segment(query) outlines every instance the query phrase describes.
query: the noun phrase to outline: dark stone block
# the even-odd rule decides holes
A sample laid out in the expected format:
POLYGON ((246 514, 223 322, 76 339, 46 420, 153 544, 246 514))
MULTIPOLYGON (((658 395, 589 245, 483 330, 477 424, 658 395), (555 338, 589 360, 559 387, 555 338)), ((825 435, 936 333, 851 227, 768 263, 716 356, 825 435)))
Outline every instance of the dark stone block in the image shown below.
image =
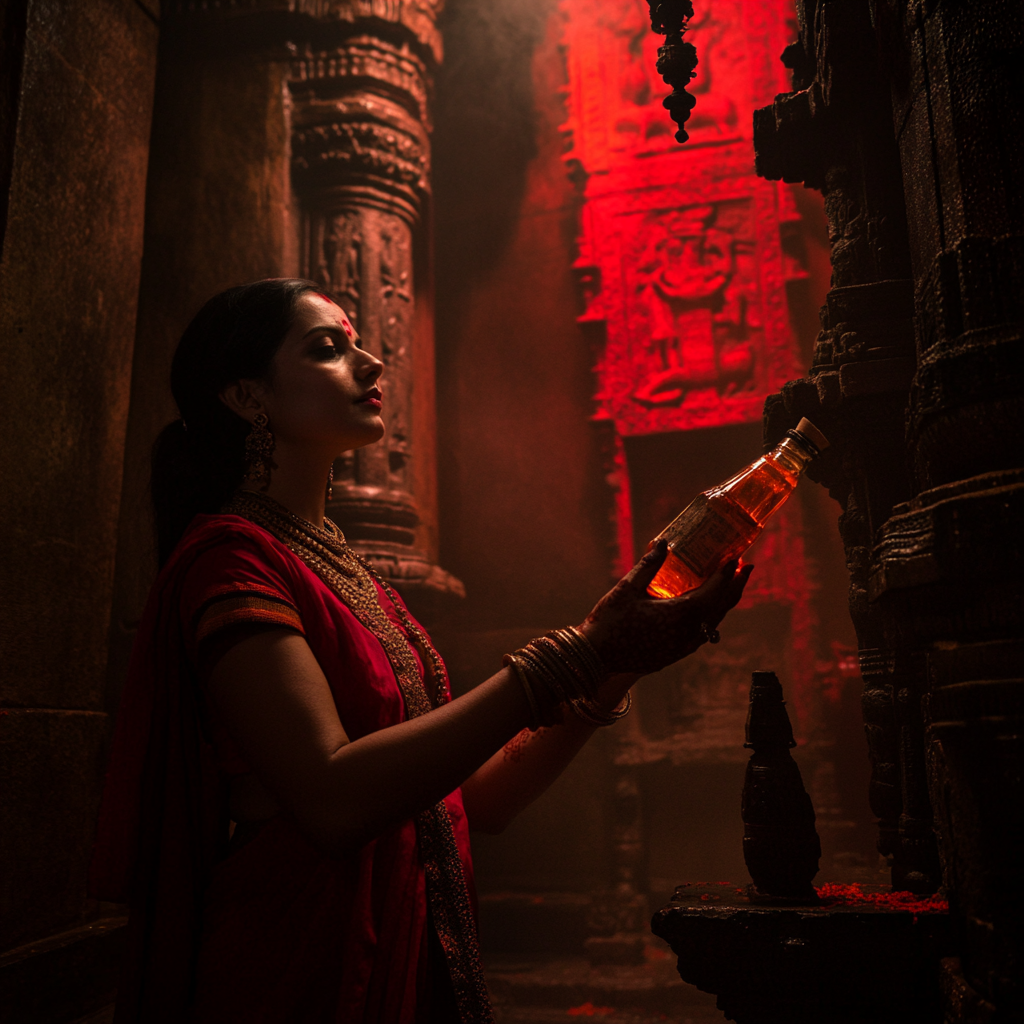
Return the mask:
POLYGON ((940 581, 967 581, 980 578, 1002 576, 1020 557, 1016 533, 1024 517, 1024 469, 1000 473, 985 474, 922 494, 910 504, 910 510, 892 516, 884 525, 873 553, 873 566, 869 583, 869 595, 873 601, 889 591, 923 586, 940 581), (1006 544, 992 545, 992 537, 1003 537, 1006 544))
POLYGON ((938 960, 950 949, 949 915, 940 909, 910 910, 860 902, 821 906, 769 907, 752 904, 730 883, 681 885, 670 904, 654 915, 651 929, 673 947, 682 979, 718 996, 718 1007, 739 1024, 936 1024, 941 1018, 938 960))
POLYGON ((0 331, 5 339, 4 372, 0 377, 0 460, 11 483, 0 495, 0 516, 6 532, 0 562, 6 621, 0 683, 0 702, 33 707, 102 707, 107 634, 142 239, 150 114, 156 55, 156 25, 132 2, 98 4, 62 3, 30 4, 19 97, 20 113, 12 163, 0 289, 0 331))

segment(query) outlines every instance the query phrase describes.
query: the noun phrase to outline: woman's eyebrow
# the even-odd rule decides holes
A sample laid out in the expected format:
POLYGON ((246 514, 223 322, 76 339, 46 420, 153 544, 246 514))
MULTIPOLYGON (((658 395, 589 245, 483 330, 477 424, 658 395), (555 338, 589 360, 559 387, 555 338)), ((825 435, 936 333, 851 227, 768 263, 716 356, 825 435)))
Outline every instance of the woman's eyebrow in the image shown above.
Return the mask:
POLYGON ((341 325, 317 325, 312 328, 303 335, 303 339, 307 338, 314 333, 327 331, 338 334, 344 334, 346 333, 344 329, 341 325))

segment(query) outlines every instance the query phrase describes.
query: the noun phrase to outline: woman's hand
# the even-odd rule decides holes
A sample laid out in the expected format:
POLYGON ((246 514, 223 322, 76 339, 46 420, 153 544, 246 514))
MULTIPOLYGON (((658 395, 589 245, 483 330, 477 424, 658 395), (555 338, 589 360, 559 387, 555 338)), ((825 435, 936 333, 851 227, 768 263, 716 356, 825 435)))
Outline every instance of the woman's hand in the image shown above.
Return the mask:
POLYGON ((737 572, 737 561, 731 561, 701 586, 678 597, 665 599, 652 597, 646 590, 667 557, 667 544, 663 539, 609 592, 598 603, 580 628, 594 646, 610 672, 646 674, 657 671, 692 653, 708 640, 705 628, 714 629, 740 598, 753 567, 750 563, 737 572))

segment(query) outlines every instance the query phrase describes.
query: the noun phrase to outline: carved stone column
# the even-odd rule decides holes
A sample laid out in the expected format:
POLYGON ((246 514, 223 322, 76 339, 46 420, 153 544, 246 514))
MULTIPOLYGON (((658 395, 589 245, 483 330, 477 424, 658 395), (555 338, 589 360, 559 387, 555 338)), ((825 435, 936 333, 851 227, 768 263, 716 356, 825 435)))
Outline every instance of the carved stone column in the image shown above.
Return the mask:
POLYGON ((755 112, 755 143, 759 173, 770 179, 803 182, 824 192, 834 270, 810 376, 790 383, 765 404, 765 441, 772 444, 801 415, 807 415, 830 437, 832 447, 809 474, 825 483, 844 509, 839 523, 850 572, 850 611, 857 634, 864 682, 863 707, 872 771, 870 803, 879 820, 879 851, 891 860, 893 885, 921 892, 935 891, 940 879, 927 785, 922 722, 925 664, 908 643, 893 612, 868 599, 873 545, 879 530, 911 492, 904 438, 904 417, 915 367, 913 287, 899 154, 893 136, 889 82, 879 67, 877 37, 868 0, 801 0, 797 4, 800 35, 782 57, 793 72, 794 92, 779 96, 772 106, 755 112))
POLYGON ((924 727, 947 884, 958 937, 959 959, 946 961, 947 1022, 1024 1020, 1024 637, 1024 442, 1024 215, 1020 184, 1024 160, 1021 112, 1024 94, 1018 69, 1024 42, 1024 14, 1019 3, 888 3, 878 8, 880 36, 891 68, 895 132, 903 162, 912 252, 919 356, 906 419, 915 496, 881 528, 869 588, 874 604, 900 620, 905 637, 920 650, 929 688, 924 727))
POLYGON ((433 20, 440 4, 389 5, 351 1, 327 5, 343 25, 341 30, 325 20, 297 48, 289 82, 292 99, 292 183, 301 204, 301 273, 321 284, 344 307, 360 334, 364 347, 387 363, 384 379, 386 436, 382 443, 346 455, 335 464, 334 497, 327 510, 356 548, 421 611, 429 613, 436 601, 463 594, 461 583, 431 563, 416 483, 432 473, 432 454, 416 444, 413 387, 432 382, 432 347, 424 344, 424 324, 416 309, 416 275, 425 271, 428 248, 423 219, 430 189, 429 99, 432 69, 440 59, 440 44, 433 20))

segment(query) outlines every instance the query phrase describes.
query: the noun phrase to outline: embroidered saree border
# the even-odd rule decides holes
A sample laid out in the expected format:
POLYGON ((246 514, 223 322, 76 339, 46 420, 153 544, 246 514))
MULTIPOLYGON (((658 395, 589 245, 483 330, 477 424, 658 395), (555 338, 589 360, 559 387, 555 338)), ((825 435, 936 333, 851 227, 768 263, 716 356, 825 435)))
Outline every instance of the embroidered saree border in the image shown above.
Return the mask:
POLYGON ((202 643, 222 630, 239 624, 258 623, 286 627, 304 634, 304 630, 298 610, 277 592, 269 588, 254 584, 232 584, 216 588, 202 603, 195 616, 195 635, 197 643, 202 643))

